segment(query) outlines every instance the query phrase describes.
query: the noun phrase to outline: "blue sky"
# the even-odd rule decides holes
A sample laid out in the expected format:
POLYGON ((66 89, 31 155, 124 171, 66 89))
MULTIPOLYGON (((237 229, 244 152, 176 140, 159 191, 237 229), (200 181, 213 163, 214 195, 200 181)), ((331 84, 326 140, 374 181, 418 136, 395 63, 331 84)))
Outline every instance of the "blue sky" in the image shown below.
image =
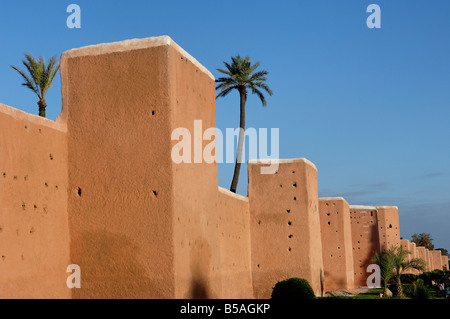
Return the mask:
MULTIPOLYGON (((93 44, 162 35, 168 35, 218 77, 217 68, 236 54, 247 55, 269 72, 268 83, 275 93, 268 100, 268 106, 263 108, 256 96, 250 96, 247 105, 247 127, 262 128, 280 128, 280 158, 304 157, 315 163, 319 171, 319 196, 344 196, 350 204, 367 205, 394 205, 399 206, 401 237, 409 239, 413 233, 431 232, 435 246, 450 249, 450 142, 450 43, 447 38, 450 33, 450 2, 446 0, 386 1, 319 0, 267 1, 214 1, 210 0, 156 1, 150 0, 108 1, 104 0, 88 1, 16 1, 0 3, 0 38, 2 42, 0 53, 0 102, 37 115, 36 97, 20 85, 22 79, 8 65, 20 66, 24 52, 51 57, 73 48, 93 44), (81 6, 82 29, 70 29, 66 27, 67 7, 71 2, 81 6), (366 8, 371 2, 381 6, 381 29, 368 29, 366 8)), ((217 127, 222 130, 239 125, 238 93, 216 101, 217 127)), ((49 118, 54 119, 61 111, 60 75, 47 96, 49 118)), ((233 174, 234 164, 219 164, 219 185, 228 189, 233 174)), ((238 190, 240 194, 247 195, 247 166, 243 164, 238 190)))

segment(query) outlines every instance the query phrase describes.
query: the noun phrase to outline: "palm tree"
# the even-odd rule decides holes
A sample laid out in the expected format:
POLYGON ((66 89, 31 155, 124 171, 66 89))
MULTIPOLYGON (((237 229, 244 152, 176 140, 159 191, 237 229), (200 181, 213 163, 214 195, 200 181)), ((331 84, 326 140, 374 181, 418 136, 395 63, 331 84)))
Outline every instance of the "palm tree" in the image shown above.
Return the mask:
POLYGON ((380 267, 380 274, 381 280, 383 283, 383 296, 386 296, 388 282, 391 280, 393 273, 394 267, 394 263, 393 258, 391 258, 392 253, 393 252, 384 250, 380 254, 376 252, 372 260, 380 267))
POLYGON ((381 278, 384 284, 383 296, 385 295, 387 290, 387 285, 389 281, 394 276, 396 280, 396 295, 399 297, 403 297, 403 292, 401 280, 401 275, 407 270, 411 269, 424 270, 425 268, 425 263, 422 259, 418 258, 414 258, 410 260, 406 260, 407 255, 412 253, 409 251, 405 250, 401 247, 395 247, 393 246, 387 250, 382 251, 381 254, 375 253, 373 260, 380 266, 381 274, 381 278))
POLYGON ((261 101, 263 106, 266 106, 267 104, 264 94, 259 90, 262 89, 270 95, 274 94, 265 81, 267 80, 266 76, 268 72, 264 70, 256 72, 254 71, 259 67, 260 63, 258 62, 252 65, 249 57, 244 58, 239 55, 235 57, 231 57, 232 63, 223 62, 227 70, 217 69, 220 72, 228 76, 226 77, 217 78, 216 83, 221 83, 216 86, 216 90, 220 90, 220 93, 215 98, 224 97, 234 90, 238 91, 240 95, 240 129, 239 133, 237 154, 234 174, 230 189, 234 194, 236 191, 242 159, 242 152, 244 140, 245 124, 245 106, 247 98, 247 90, 250 89, 252 93, 257 95, 261 101))
POLYGON ((399 297, 403 297, 403 291, 401 281, 401 276, 405 271, 410 269, 414 269, 422 271, 425 269, 425 261, 419 258, 414 258, 410 260, 406 260, 407 255, 412 253, 410 251, 404 250, 400 245, 400 247, 392 249, 392 251, 390 254, 394 264, 395 275, 396 281, 396 295, 399 297))
POLYGON ((21 75, 25 81, 22 85, 26 86, 35 93, 38 97, 39 116, 44 117, 46 116, 46 105, 45 96, 48 90, 51 86, 53 80, 59 70, 60 66, 57 62, 57 58, 53 56, 50 59, 47 66, 43 57, 36 59, 30 54, 28 53, 24 55, 26 59, 22 61, 29 74, 28 74, 14 66, 10 66, 21 75))

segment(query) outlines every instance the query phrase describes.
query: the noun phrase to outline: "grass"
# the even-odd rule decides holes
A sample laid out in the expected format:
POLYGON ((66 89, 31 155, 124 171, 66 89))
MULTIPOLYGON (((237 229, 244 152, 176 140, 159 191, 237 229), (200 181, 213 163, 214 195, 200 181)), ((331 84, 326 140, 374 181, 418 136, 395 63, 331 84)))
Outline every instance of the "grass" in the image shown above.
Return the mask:
MULTIPOLYGON (((367 299, 376 299, 381 300, 380 295, 384 290, 381 288, 375 288, 367 291, 367 292, 359 294, 355 296, 333 296, 323 297, 320 299, 345 299, 350 300, 367 299)), ((439 290, 437 286, 426 286, 427 291, 428 290, 430 299, 446 299, 444 293, 439 290)), ((404 298, 395 297, 387 298, 385 299, 415 299, 411 295, 405 294, 404 298)), ((405 287, 407 285, 404 285, 404 289, 405 287)))

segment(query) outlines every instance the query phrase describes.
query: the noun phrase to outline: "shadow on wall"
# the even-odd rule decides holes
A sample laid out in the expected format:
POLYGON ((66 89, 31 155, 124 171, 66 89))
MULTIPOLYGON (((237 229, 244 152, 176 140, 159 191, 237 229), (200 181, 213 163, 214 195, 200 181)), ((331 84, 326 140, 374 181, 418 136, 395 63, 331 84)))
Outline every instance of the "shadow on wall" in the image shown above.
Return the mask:
POLYGON ((206 240, 199 238, 194 241, 191 247, 190 254, 190 263, 191 277, 189 291, 185 299, 204 299, 215 298, 211 296, 209 279, 211 279, 210 272, 211 254, 211 250, 210 246, 206 240))
POLYGON ((168 295, 160 288, 168 285, 154 275, 150 279, 145 268, 137 257, 140 253, 139 248, 128 239, 126 235, 103 231, 96 231, 94 232, 86 232, 79 238, 72 239, 72 245, 77 242, 77 246, 72 246, 72 256, 80 256, 81 259, 71 261, 81 267, 81 289, 73 289, 72 295, 74 299, 83 298, 106 298, 110 299, 121 298, 164 298, 168 295))

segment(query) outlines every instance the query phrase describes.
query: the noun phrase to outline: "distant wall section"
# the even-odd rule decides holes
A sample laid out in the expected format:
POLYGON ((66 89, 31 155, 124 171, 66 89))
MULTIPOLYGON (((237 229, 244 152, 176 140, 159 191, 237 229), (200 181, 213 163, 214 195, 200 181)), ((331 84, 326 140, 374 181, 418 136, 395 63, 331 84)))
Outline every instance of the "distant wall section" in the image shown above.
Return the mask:
POLYGON ((65 125, 22 112, 0 103, 0 298, 70 298, 72 292, 65 284, 69 274, 65 271, 70 263, 67 205, 67 154, 65 125))
POLYGON ((251 224, 252 258, 253 287, 256 298, 269 298, 276 283, 291 277, 299 277, 308 280, 316 294, 321 294, 323 290, 323 268, 321 234, 318 201, 317 178, 317 169, 313 164, 304 159, 293 159, 291 160, 280 160, 278 169, 275 174, 261 174, 261 168, 266 165, 259 161, 249 161, 249 197, 251 224))
POLYGON ((350 217, 352 240, 354 275, 354 283, 356 287, 367 286, 367 279, 370 274, 366 272, 369 265, 373 263, 372 259, 375 253, 379 252, 379 244, 377 215, 377 211, 376 207, 368 206, 364 206, 350 205, 350 217))
POLYGON ((354 272, 352 242, 350 218, 349 206, 345 199, 339 197, 337 198, 319 198, 319 210, 321 226, 322 246, 322 251, 324 270, 325 291, 340 289, 354 289, 354 272))

